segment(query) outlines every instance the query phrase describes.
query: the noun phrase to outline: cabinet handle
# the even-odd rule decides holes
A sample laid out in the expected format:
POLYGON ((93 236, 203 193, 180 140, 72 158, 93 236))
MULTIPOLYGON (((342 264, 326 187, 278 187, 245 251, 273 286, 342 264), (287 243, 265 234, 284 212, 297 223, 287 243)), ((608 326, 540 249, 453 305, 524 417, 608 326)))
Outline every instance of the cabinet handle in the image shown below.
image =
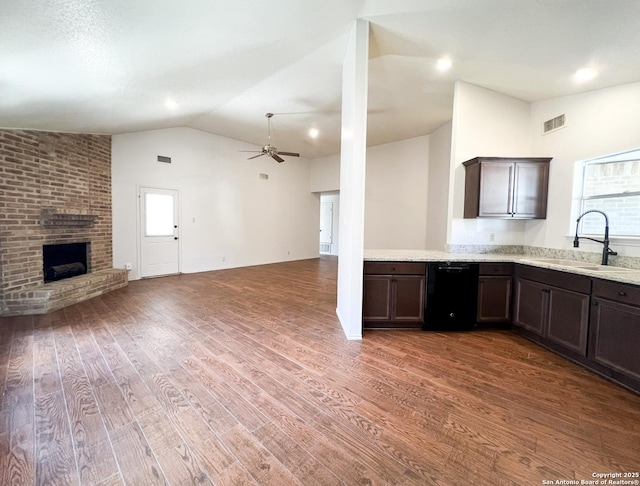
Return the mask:
POLYGON ((627 295, 626 292, 622 291, 619 291, 618 294, 620 296, 625 296, 627 295))

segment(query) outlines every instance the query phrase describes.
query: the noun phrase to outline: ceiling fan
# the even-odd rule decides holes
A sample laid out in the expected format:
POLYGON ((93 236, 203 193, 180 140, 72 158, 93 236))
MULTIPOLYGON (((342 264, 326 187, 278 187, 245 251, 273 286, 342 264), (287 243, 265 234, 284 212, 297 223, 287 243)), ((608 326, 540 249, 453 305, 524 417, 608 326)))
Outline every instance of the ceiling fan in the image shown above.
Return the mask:
POLYGON ((244 152, 256 152, 259 154, 248 158, 248 160, 256 158, 265 155, 274 159, 279 163, 283 162, 284 160, 281 155, 287 156, 298 157, 301 155, 298 153, 280 151, 274 146, 271 145, 271 118, 275 115, 272 113, 266 113, 266 117, 268 120, 268 143, 262 147, 260 151, 241 151, 244 152))

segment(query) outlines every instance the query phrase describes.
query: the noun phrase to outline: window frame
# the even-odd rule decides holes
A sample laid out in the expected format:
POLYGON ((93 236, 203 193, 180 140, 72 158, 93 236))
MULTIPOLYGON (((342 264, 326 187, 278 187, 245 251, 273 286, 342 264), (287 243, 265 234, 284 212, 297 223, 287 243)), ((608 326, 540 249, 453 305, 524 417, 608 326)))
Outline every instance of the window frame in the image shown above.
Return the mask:
MULTIPOLYGON (((617 198, 640 197, 640 190, 634 191, 611 192, 590 196, 584 195, 586 185, 587 169, 589 165, 601 165, 613 163, 629 162, 627 163, 640 162, 640 148, 634 149, 605 156, 582 161, 581 166, 582 173, 581 176, 581 187, 579 197, 579 214, 583 214, 587 209, 585 209, 585 202, 588 201, 617 198)), ((610 236, 616 238, 628 238, 635 239, 640 238, 640 233, 636 234, 625 234, 611 233, 610 236)), ((582 235, 591 235, 593 234, 583 232, 583 226, 584 220, 581 220, 577 234, 582 235)))

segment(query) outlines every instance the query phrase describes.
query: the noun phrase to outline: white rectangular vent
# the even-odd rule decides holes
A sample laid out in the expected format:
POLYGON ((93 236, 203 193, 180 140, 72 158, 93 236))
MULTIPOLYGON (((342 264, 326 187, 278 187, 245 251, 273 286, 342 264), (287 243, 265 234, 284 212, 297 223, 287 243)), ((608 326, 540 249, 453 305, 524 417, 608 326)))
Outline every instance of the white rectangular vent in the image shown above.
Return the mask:
POLYGON ((268 174, 260 173, 260 179, 265 179, 265 180, 269 178, 268 174))
POLYGON ((543 125, 543 134, 546 134, 564 127, 565 125, 565 116, 566 115, 562 114, 544 122, 543 125))
POLYGON ((157 158, 158 162, 167 163, 171 164, 171 157, 158 155, 157 158))
POLYGON ((320 253, 330 253, 331 249, 331 244, 325 243, 320 243, 320 253))

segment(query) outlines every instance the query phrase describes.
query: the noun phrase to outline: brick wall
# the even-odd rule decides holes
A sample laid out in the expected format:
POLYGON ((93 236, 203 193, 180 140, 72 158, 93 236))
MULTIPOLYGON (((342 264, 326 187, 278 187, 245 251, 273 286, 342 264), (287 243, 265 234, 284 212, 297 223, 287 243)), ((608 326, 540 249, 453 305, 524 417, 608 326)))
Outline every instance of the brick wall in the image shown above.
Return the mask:
MULTIPOLYGON (((597 209, 605 212, 609 218, 611 235, 632 236, 640 236, 640 195, 637 195, 640 190, 640 160, 629 160, 624 161, 594 164, 587 164, 585 168, 583 195, 591 197, 610 194, 628 194, 618 197, 607 197, 585 200, 582 209, 585 211, 591 209, 597 209)), ((601 235, 604 230, 604 220, 600 214, 591 214, 583 217, 581 230, 582 234, 590 234, 601 235)))
POLYGON ((111 137, 102 135, 71 134, 18 130, 0 130, 0 300, 13 291, 33 288, 43 283, 42 264, 42 244, 85 242, 91 243, 89 271, 94 272, 112 268, 111 163, 111 137), (61 225, 53 227, 41 225, 42 209, 72 209, 96 215, 97 219, 91 224, 84 226, 61 225))

